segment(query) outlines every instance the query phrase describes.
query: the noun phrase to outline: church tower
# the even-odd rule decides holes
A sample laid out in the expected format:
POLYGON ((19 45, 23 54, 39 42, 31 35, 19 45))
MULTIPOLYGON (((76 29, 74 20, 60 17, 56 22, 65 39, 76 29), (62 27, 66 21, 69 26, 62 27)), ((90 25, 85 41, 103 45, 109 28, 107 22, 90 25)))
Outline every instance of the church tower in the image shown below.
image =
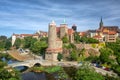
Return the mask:
POLYGON ((68 35, 68 25, 66 23, 65 18, 62 24, 60 24, 60 36, 61 40, 67 33, 68 35))
POLYGON ((102 16, 101 19, 99 26, 99 29, 102 29, 103 25, 102 16))

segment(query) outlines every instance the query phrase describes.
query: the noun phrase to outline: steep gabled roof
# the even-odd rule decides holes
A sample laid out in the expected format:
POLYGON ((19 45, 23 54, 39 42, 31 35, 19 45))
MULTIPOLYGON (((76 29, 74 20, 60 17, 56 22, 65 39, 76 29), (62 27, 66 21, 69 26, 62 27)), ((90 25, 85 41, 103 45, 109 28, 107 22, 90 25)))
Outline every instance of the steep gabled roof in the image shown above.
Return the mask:
POLYGON ((113 30, 118 31, 119 27, 118 29, 118 26, 103 26, 103 29, 102 30, 106 29, 109 30, 113 30))

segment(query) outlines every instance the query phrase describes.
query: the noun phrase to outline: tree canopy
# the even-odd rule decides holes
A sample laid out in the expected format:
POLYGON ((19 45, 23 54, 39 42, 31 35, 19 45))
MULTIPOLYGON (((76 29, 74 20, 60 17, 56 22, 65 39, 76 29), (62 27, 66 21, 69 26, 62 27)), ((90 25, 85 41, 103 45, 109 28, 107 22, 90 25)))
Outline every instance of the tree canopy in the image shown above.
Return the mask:
POLYGON ((31 48, 32 52, 38 55, 46 53, 45 52, 46 47, 47 49, 47 43, 44 41, 38 41, 36 42, 35 42, 31 48))
POLYGON ((10 49, 12 45, 11 42, 11 38, 6 39, 8 38, 5 36, 0 36, 0 51, 3 50, 9 50, 10 49))
POLYGON ((103 63, 111 63, 112 59, 109 59, 111 58, 109 57, 113 55, 113 51, 109 48, 101 48, 100 51, 100 59, 102 62, 103 63))
POLYGON ((68 43, 69 41, 68 37, 67 36, 66 34, 62 39, 63 43, 68 43))
POLYGON ((0 62, 0 80, 21 80, 19 72, 13 69, 10 70, 12 71, 7 71, 9 70, 5 68, 6 65, 7 64, 1 61, 0 62))
POLYGON ((99 41, 93 38, 83 37, 81 37, 80 40, 80 42, 91 43, 99 43, 99 41))
POLYGON ((94 71, 95 70, 90 67, 86 65, 82 65, 77 71, 75 74, 74 80, 105 80, 103 76, 100 74, 94 71))

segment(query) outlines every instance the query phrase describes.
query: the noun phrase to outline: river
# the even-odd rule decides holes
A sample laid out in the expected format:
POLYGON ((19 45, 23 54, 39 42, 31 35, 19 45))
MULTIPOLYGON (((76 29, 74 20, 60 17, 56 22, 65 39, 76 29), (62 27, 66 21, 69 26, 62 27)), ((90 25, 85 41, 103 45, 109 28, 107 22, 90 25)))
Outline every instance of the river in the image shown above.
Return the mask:
MULTIPOLYGON (((18 66, 20 67, 16 67, 14 68, 21 72, 21 79, 24 80, 57 80, 59 76, 58 77, 58 73, 51 73, 51 74, 44 72, 22 72, 24 71, 28 69, 29 68, 22 66, 18 66)), ((7 64, 18 62, 19 61, 13 60, 8 60, 8 61, 4 58, 1 59, 6 62, 7 62, 7 64)))
MULTIPOLYGON (((46 78, 46 74, 44 72, 38 73, 32 72, 28 72, 22 73, 22 71, 26 70, 27 69, 29 68, 22 66, 18 66, 20 67, 16 67, 14 68, 21 72, 21 73, 21 76, 22 80, 48 80, 46 78)), ((2 61, 7 62, 7 64, 9 64, 14 63, 19 61, 15 60, 9 60, 7 61, 3 56, 2 61)))
POLYGON ((31 72, 25 72, 27 73, 22 73, 21 76, 22 76, 22 80, 48 80, 46 78, 46 74, 43 72, 39 73, 31 72))

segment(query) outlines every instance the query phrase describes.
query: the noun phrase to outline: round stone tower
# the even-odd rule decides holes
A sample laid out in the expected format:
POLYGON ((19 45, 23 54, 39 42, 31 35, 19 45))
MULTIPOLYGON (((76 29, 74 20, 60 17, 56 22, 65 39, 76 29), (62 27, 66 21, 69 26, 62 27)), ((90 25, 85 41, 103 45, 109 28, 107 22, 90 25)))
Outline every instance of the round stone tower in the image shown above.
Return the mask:
POLYGON ((54 21, 52 21, 49 25, 48 40, 48 47, 51 48, 56 48, 56 40, 57 36, 56 31, 56 25, 54 21))
POLYGON ((54 21, 52 21, 49 25, 48 38, 48 48, 46 50, 45 59, 51 61, 57 61, 57 59, 58 53, 62 53, 62 41, 58 38, 57 37, 56 29, 56 25, 54 21))

